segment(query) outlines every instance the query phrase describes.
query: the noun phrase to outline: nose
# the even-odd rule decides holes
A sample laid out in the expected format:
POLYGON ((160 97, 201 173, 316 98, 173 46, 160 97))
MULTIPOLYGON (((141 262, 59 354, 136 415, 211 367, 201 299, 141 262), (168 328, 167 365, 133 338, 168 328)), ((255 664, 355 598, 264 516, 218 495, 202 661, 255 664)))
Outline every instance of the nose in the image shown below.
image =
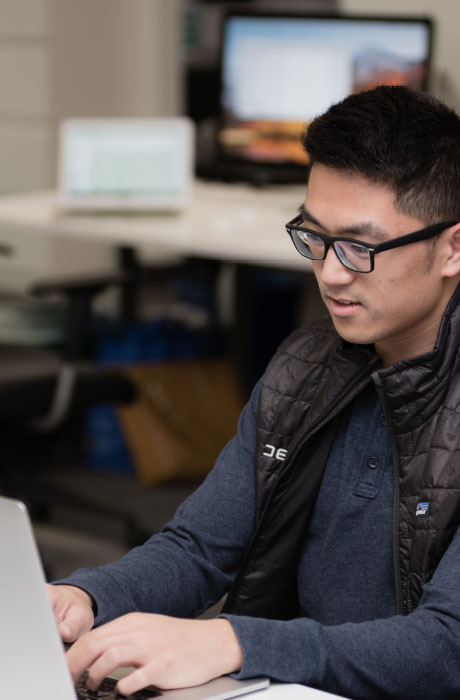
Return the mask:
POLYGON ((331 286, 346 285, 353 281, 357 273, 344 266, 338 258, 331 245, 328 251, 325 259, 319 263, 317 274, 325 285, 331 286))

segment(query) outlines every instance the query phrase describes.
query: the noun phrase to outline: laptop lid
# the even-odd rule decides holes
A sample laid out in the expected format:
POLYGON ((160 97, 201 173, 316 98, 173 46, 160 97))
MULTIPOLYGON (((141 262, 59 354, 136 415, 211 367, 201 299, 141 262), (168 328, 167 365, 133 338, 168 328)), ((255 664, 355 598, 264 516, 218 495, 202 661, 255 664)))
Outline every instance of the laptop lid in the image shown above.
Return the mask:
POLYGON ((65 663, 64 652, 44 583, 44 575, 27 512, 24 505, 16 501, 0 498, 0 621, 0 655, 2 670, 2 695, 9 700, 51 700, 75 700, 75 693, 70 674, 65 663))
MULTIPOLYGON (((23 503, 0 496, 0 621, 0 656, 2 672, 2 697, 14 700, 76 700, 75 689, 66 663, 64 650, 46 589, 44 574, 27 510, 23 503)), ((222 700, 265 688, 269 683, 267 679, 260 678, 240 681, 225 676, 198 687, 159 692, 164 700, 222 700)), ((136 694, 130 698, 136 700, 136 694)))
POLYGON ((134 212, 139 211, 174 211, 183 209, 189 203, 194 163, 194 124, 189 118, 169 118, 165 119, 73 119, 62 122, 59 133, 58 202, 61 207, 69 210, 134 212))

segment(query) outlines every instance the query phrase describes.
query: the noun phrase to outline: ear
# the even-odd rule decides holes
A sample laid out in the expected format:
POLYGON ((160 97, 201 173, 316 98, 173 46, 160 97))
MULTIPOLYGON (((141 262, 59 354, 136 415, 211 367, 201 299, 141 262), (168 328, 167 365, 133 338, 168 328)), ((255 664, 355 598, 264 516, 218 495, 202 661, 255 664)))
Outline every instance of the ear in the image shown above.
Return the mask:
POLYGON ((443 277, 454 277, 460 274, 460 224, 456 224, 455 226, 448 230, 446 240, 446 251, 447 255, 442 270, 443 277))

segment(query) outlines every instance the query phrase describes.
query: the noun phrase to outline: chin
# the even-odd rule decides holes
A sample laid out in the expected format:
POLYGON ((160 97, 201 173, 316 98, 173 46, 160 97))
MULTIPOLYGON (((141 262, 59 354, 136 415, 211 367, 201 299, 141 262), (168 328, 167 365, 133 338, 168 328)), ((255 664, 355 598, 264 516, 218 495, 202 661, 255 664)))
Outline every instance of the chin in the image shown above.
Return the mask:
POLYGON ((342 339, 352 344, 367 345, 376 343, 376 338, 368 332, 354 328, 342 322, 338 322, 333 318, 334 327, 342 339))

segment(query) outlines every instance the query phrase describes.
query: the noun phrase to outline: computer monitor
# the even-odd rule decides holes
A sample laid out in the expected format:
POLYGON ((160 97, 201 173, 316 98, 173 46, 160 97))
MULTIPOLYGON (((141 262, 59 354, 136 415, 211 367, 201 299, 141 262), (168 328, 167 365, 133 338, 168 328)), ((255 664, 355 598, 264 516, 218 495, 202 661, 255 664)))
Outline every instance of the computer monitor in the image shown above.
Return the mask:
POLYGON ((349 95, 381 84, 406 85, 425 91, 428 84, 432 39, 432 23, 428 18, 265 15, 242 12, 230 12, 224 17, 222 37, 221 76, 221 112, 217 135, 219 158, 237 165, 251 164, 263 167, 266 177, 270 180, 270 169, 280 177, 284 169, 304 180, 306 157, 299 143, 299 137, 304 125, 331 105, 349 95))

